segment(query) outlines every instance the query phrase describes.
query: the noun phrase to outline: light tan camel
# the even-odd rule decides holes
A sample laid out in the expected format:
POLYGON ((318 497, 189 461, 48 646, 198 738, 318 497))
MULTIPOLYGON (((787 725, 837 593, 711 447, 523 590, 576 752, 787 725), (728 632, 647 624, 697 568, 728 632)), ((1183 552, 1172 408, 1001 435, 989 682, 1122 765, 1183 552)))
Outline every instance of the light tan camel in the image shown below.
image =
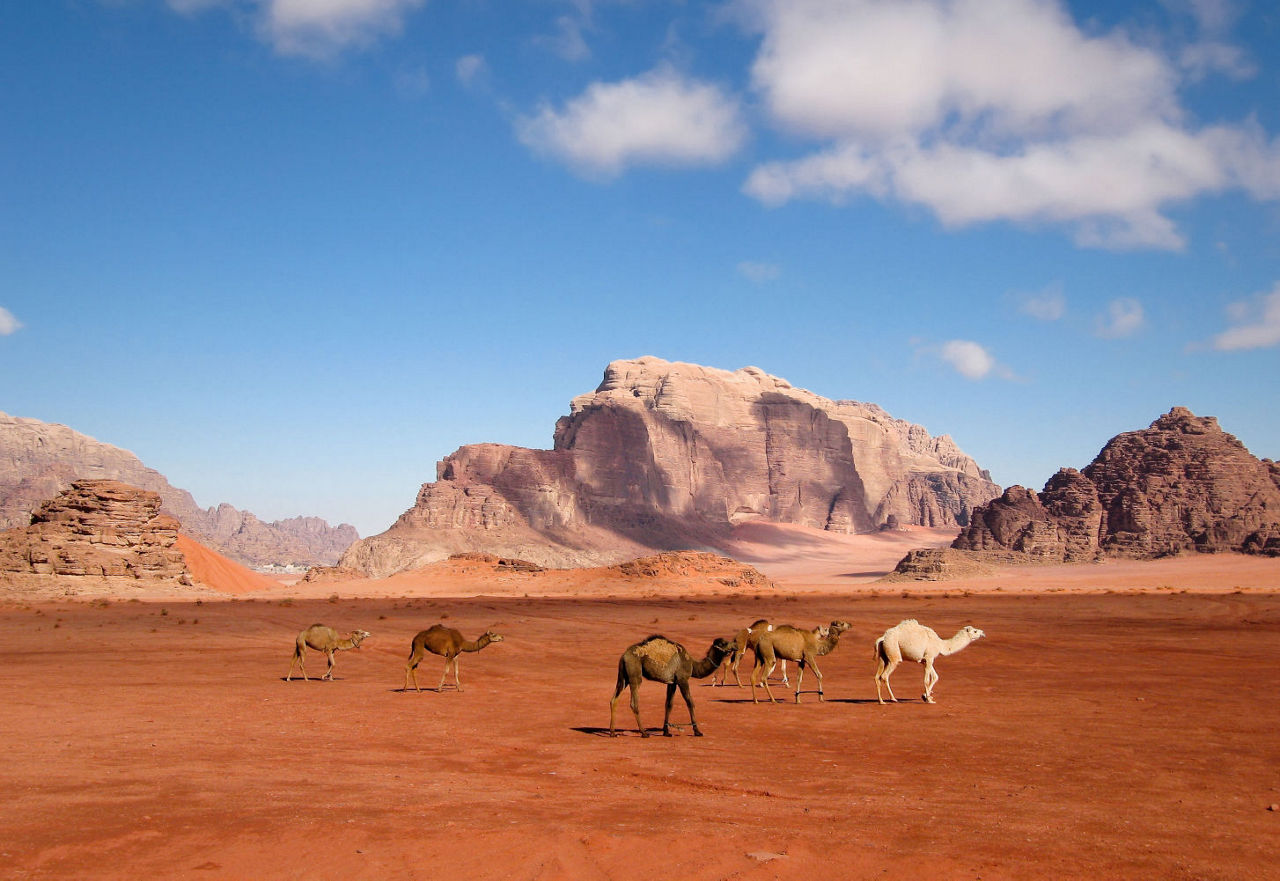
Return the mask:
MULTIPOLYGON (((738 633, 734 641, 734 651, 722 664, 719 670, 721 676, 718 684, 712 676, 712 685, 724 685, 731 670, 734 675, 736 686, 742 687, 738 671, 741 659, 748 649, 754 651, 760 632, 772 630, 775 626, 766 619, 759 619, 738 633)), ((789 685, 786 659, 781 659, 782 685, 789 685)), ((820 625, 812 630, 820 638, 825 638, 828 634, 828 626, 820 625)), ((771 667, 767 675, 771 677, 775 669, 771 667)))
POLYGON ((451 665, 455 675, 455 686, 458 691, 462 690, 459 677, 459 655, 463 652, 477 652, 493 643, 502 642, 505 637, 489 629, 475 641, 467 641, 458 630, 438 624, 420 632, 414 637, 405 673, 405 682, 403 690, 407 692, 411 676, 416 690, 421 692, 416 675, 416 669, 427 651, 445 657, 445 665, 437 692, 443 689, 451 665))
POLYGON ((616 736, 615 723, 616 704, 624 689, 630 687, 630 705, 642 737, 650 736, 640 719, 638 704, 638 688, 643 679, 667 684, 664 720, 662 732, 664 736, 671 737, 669 720, 675 691, 678 687, 688 707, 691 722, 695 736, 703 736, 696 719, 688 682, 690 678, 701 679, 711 675, 733 650, 733 643, 723 638, 715 638, 703 659, 695 660, 683 646, 660 635, 652 635, 644 640, 627 648, 620 657, 615 692, 610 702, 610 736, 616 736))
POLYGON ((304 680, 309 681, 305 671, 304 657, 307 648, 322 652, 327 655, 328 665, 322 680, 332 680, 335 652, 350 649, 358 649, 362 641, 370 636, 369 632, 362 630, 352 630, 346 638, 339 636, 337 631, 325 625, 315 624, 298 634, 296 641, 296 647, 286 680, 291 681, 292 673, 295 665, 301 668, 304 680))
POLYGON ((767 670, 771 670, 776 658, 796 661, 798 666, 795 695, 796 702, 800 702, 801 684, 806 667, 811 667, 817 680, 819 700, 824 701, 822 674, 816 663, 816 657, 827 655, 837 647, 841 634, 849 629, 850 625, 842 620, 832 620, 825 636, 819 636, 820 627, 808 632, 788 625, 782 625, 761 634, 755 648, 755 666, 752 676, 752 700, 757 703, 756 686, 762 682, 770 702, 776 702, 769 687, 767 670))
POLYGON ((966 625, 949 639, 944 640, 932 629, 922 625, 915 619, 907 619, 887 630, 875 643, 877 666, 875 677, 878 701, 882 704, 886 703, 881 695, 881 683, 887 688, 891 701, 897 701, 889 684, 889 676, 903 660, 923 663, 925 667, 923 700, 928 703, 935 703, 931 693, 939 677, 934 667, 935 657, 954 654, 986 634, 982 630, 966 625))

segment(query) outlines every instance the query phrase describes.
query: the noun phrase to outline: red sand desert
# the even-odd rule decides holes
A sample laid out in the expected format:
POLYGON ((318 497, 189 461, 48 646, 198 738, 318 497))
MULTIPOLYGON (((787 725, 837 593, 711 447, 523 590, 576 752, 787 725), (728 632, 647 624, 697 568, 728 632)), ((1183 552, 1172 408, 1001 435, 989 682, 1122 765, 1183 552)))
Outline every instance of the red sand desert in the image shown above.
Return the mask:
MULTIPOLYGON (((709 578, 622 579, 597 570, 527 574, 446 563, 383 581, 272 585, 207 559, 191 563, 224 594, 135 602, 121 596, 0 605, 0 684, 7 751, 0 772, 0 878, 135 879, 693 878, 1196 879, 1280 878, 1280 714, 1280 560, 1221 555, 1148 562, 1026 568, 961 581, 903 585, 875 581, 907 547, 945 541, 946 536, 863 536, 833 548, 800 532, 746 533, 738 552, 777 582, 773 589, 737 588, 709 578), (759 616, 809 626, 841 617, 853 627, 821 662, 827 701, 773 686, 782 704, 752 704, 750 690, 695 681, 692 691, 704 737, 694 738, 678 695, 672 712, 676 736, 639 738, 623 696, 619 738, 607 737, 608 706, 621 650, 655 631, 681 641, 696 654, 759 616), (886 627, 913 616, 947 636, 966 623, 982 627, 988 637, 938 663, 937 705, 920 702, 921 667, 905 664, 892 678, 900 704, 876 704, 871 644, 886 627), (441 620, 473 638, 492 626, 506 641, 461 658, 462 691, 400 691, 413 633, 441 620), (297 632, 313 622, 373 632, 360 649, 337 654, 335 681, 283 682, 297 632)), ((662 720, 664 688, 647 682, 640 690, 641 717, 655 735, 662 720)), ((434 686, 444 662, 431 655, 419 677, 434 686)), ((312 652, 307 672, 322 673, 325 660, 312 652)))

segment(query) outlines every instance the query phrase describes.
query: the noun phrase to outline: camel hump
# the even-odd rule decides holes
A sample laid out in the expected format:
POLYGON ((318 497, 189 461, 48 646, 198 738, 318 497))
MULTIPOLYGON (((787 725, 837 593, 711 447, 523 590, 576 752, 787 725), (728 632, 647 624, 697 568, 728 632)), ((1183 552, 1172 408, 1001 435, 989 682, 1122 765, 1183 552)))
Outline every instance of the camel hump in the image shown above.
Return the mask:
POLYGON ((636 645, 644 645, 652 642, 656 640, 661 640, 671 642, 668 638, 661 634, 652 634, 644 639, 636 645))
POLYGON ((901 621, 899 626, 904 625, 919 625, 918 619, 905 619, 901 621))

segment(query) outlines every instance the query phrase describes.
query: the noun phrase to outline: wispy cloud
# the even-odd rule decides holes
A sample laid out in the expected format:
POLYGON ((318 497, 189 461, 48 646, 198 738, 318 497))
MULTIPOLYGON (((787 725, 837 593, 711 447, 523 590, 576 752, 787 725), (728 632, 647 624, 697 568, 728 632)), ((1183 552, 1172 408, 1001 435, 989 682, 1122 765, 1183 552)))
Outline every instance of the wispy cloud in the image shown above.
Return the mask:
MULTIPOLYGON (((759 0, 753 6, 763 40, 752 69, 752 81, 774 123, 788 133, 815 139, 824 145, 806 157, 760 164, 748 177, 743 191, 771 205, 799 198, 844 199, 863 195, 925 206, 950 227, 997 221, 1068 226, 1081 246, 1119 249, 1184 247, 1184 237, 1164 212, 1168 206, 1207 193, 1238 187, 1259 198, 1275 198, 1280 143, 1253 127, 1192 128, 1176 94, 1182 73, 1168 58, 1120 33, 1085 33, 1055 0, 759 0)), ((1245 60, 1222 47, 1193 53, 1187 64, 1244 71, 1245 60)), ((1196 13, 1209 19, 1226 13, 1208 2, 1196 13)))
POLYGON ((455 74, 457 78, 464 86, 473 87, 480 85, 487 79, 489 69, 488 64, 482 54, 469 54, 459 58, 455 64, 455 74))
POLYGON ((940 358, 962 376, 971 380, 981 380, 992 376, 1009 380, 1014 379, 1014 374, 1009 368, 999 363, 986 347, 974 341, 956 339, 943 343, 938 352, 940 358))
POLYGON ((1221 351, 1231 351, 1269 347, 1280 344, 1280 282, 1268 293, 1259 295, 1251 301, 1233 303, 1227 311, 1235 326, 1213 337, 1213 347, 1221 351))
POLYGON ((0 306, 0 336, 7 336, 11 335, 23 327, 23 324, 6 308, 0 306))
POLYGON ((1117 339, 1131 336, 1141 329, 1145 322, 1145 313, 1142 304, 1134 298, 1117 298, 1108 304, 1105 312, 1095 318, 1095 335, 1108 339, 1117 339))
POLYGON ((1024 314, 1042 321, 1059 321, 1066 313, 1066 299, 1061 284, 1055 283, 1041 291, 1032 293, 1024 293, 1016 295, 1018 303, 1018 311, 1024 314))
POLYGON ((281 54, 322 59, 330 58, 350 48, 365 48, 382 38, 398 35, 402 31, 404 16, 410 11, 424 4, 425 0, 166 0, 169 7, 180 13, 193 14, 219 7, 247 12, 259 36, 281 54))
POLYGON ((612 83, 597 82, 559 109, 545 106, 536 115, 519 118, 516 125, 519 138, 533 149, 562 160, 583 174, 613 177, 628 166, 637 164, 704 165, 720 163, 737 151, 747 135, 737 101, 713 84, 688 78, 665 65, 641 76, 612 83))
POLYGON ((745 278, 755 283, 760 284, 776 280, 780 277, 781 270, 778 265, 770 263, 750 261, 743 261, 737 264, 737 271, 745 278))

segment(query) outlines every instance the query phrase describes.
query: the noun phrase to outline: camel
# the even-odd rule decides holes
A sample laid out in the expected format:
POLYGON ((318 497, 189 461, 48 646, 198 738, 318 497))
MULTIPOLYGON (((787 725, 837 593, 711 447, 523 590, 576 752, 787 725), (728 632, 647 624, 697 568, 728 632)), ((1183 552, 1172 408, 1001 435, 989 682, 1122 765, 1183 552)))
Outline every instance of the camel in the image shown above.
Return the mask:
POLYGON ((644 640, 627 648, 620 657, 615 692, 610 702, 610 736, 616 736, 615 721, 616 703, 625 688, 630 687, 630 704, 642 737, 650 736, 640 719, 638 703, 638 689, 642 679, 665 683, 667 688, 662 736, 670 737, 670 715, 675 691, 678 687, 689 710, 690 719, 695 736, 703 736, 696 719, 688 682, 690 678, 701 679, 711 675, 733 650, 733 642, 722 638, 715 638, 703 659, 695 660, 683 646, 660 635, 651 635, 644 640))
MULTIPOLYGON (((713 674, 712 685, 724 685, 729 671, 733 671, 735 682, 738 687, 742 687, 738 672, 741 659, 748 649, 753 650, 761 632, 773 630, 775 626, 766 619, 759 619, 739 632, 734 641, 734 651, 725 661, 719 669, 721 676, 719 683, 715 682, 713 674)), ((782 685, 789 685, 786 659, 781 659, 782 685)), ((825 638, 828 634, 828 626, 820 625, 812 630, 820 638, 825 638)), ((775 667, 771 667, 767 675, 772 677, 775 667)))
POLYGON ((458 691, 462 690, 459 675, 459 657, 461 652, 477 652, 491 644, 503 641, 505 637, 489 629, 475 641, 466 641, 458 630, 438 624, 420 632, 414 637, 405 673, 405 681, 403 691, 407 692, 411 676, 416 690, 421 692, 416 675, 416 669, 426 652, 444 656, 445 666, 437 691, 443 691, 451 664, 455 675, 455 686, 458 691))
POLYGON ((784 624, 760 635, 755 648, 755 666, 752 676, 752 700, 757 703, 756 686, 762 682, 770 702, 776 702, 769 687, 767 671, 772 669, 774 661, 779 658, 796 661, 798 666, 795 695, 796 702, 800 703, 801 685, 806 667, 812 667, 818 682, 819 701, 825 701, 822 684, 823 676, 816 663, 816 657, 828 654, 837 648, 841 634, 850 628, 849 623, 834 619, 829 625, 825 636, 820 636, 821 628, 807 631, 784 624))
POLYGON ((307 647, 327 654, 328 666, 322 680, 332 680, 335 652, 350 649, 358 649, 362 641, 370 636, 369 632, 362 630, 352 630, 346 638, 339 636, 338 632, 332 628, 319 624, 314 624, 299 634, 296 640, 296 647, 286 680, 290 681, 295 664, 300 667, 305 681, 309 681, 305 671, 304 657, 307 647))
POLYGON ((887 688, 891 701, 898 702, 889 684, 889 676, 904 659, 925 664, 923 700, 927 703, 935 703, 932 691, 939 677, 934 667, 935 657, 954 654, 985 635, 984 631, 967 625, 962 628, 951 638, 944 640, 931 628, 921 625, 914 619, 907 619, 886 631, 875 643, 877 666, 875 681, 878 699, 881 704, 885 703, 881 694, 881 683, 887 688))

